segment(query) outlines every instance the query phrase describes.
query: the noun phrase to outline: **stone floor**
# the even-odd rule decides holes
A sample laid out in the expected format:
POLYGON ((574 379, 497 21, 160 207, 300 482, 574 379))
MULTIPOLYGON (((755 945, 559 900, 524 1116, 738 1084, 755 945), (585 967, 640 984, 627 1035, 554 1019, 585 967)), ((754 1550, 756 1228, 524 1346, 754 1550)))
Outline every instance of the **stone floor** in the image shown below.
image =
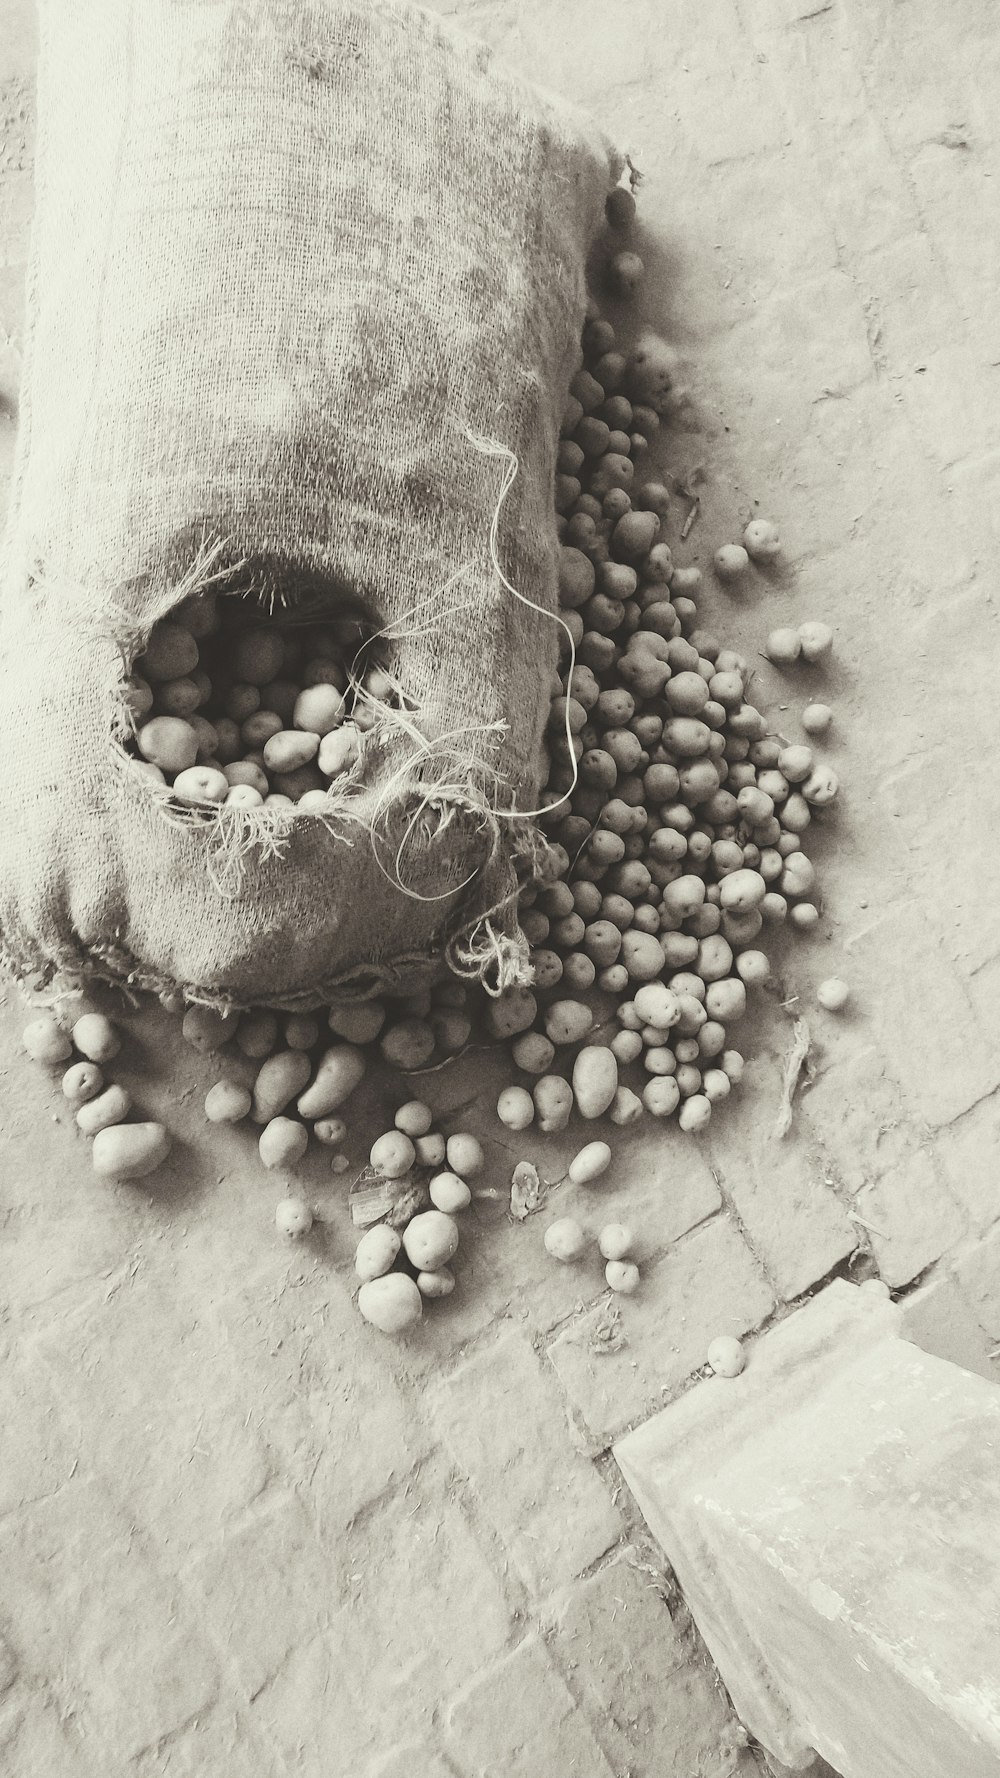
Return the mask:
MULTIPOLYGON (((151 1010, 117 1009, 134 1037, 120 1079, 176 1132, 173 1159, 146 1187, 108 1191, 46 1078, 20 1057, 18 996, 6 994, 0 1086, 0 1745, 9 1778, 334 1775, 338 1778, 733 1778, 760 1770, 609 1457, 611 1439, 692 1381, 712 1335, 760 1330, 832 1273, 879 1274, 906 1299, 913 1337, 991 1377, 1000 1355, 1000 1063, 995 565, 1000 527, 1000 131, 996 125, 1000 38, 990 0, 682 0, 579 3, 439 3, 521 66, 596 111, 641 166, 647 315, 679 345, 693 400, 667 461, 682 480, 702 471, 700 515, 679 558, 703 562, 757 510, 779 521, 788 567, 744 596, 706 592, 708 622, 751 654, 776 623, 822 617, 836 628, 835 664, 821 679, 760 664, 756 695, 788 736, 818 685, 837 711, 829 751, 846 786, 838 819, 816 833, 825 902, 818 936, 776 954, 781 985, 748 1026, 746 1083, 701 1142, 656 1128, 622 1142, 607 1184, 574 1195, 591 1225, 622 1211, 642 1231, 643 1284, 612 1325, 598 1268, 555 1269, 541 1251, 541 1217, 511 1224, 501 1197, 476 1202, 457 1292, 401 1347, 367 1331, 352 1306, 351 1233, 340 1184, 313 1158, 301 1176, 321 1216, 308 1246, 289 1251, 273 1234, 274 1190, 241 1131, 205 1133, 203 1066, 151 1010), (809 1019, 813 1076, 785 1140, 773 1137, 793 1013, 809 1019), (835 972, 853 984, 853 1011, 836 1019, 813 1004, 814 983, 835 972)), ((0 450, 10 466, 31 182, 33 25, 27 0, 14 0, 2 58, 0 178, 0 450)), ((428 1091, 446 1124, 482 1128, 498 1194, 525 1151, 556 1177, 559 1139, 498 1141, 492 1078, 479 1056, 432 1080, 428 1091)), ((361 1161, 380 1090, 376 1083, 355 1117, 353 1154, 361 1161)))

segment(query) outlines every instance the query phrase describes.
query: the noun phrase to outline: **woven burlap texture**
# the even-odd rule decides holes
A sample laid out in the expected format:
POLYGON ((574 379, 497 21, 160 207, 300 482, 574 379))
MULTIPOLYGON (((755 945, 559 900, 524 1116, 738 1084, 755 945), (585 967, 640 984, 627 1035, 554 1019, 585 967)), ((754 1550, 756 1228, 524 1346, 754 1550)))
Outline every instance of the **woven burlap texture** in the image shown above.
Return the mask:
POLYGON ((42 0, 37 203, 29 276, 25 382, 13 505, 4 552, 0 710, 10 749, 5 772, 0 934, 16 972, 92 971, 227 1004, 308 1005, 409 980, 447 949, 493 981, 522 974, 526 953, 512 902, 516 862, 537 844, 533 822, 483 818, 536 806, 549 682, 557 647, 553 472, 559 425, 586 300, 585 263, 619 162, 599 130, 561 101, 529 86, 432 15, 406 5, 275 0, 42 0), (380 618, 421 739, 386 729, 345 812, 172 820, 164 798, 127 766, 121 743, 123 679, 149 631, 199 573, 200 545, 233 559, 267 557, 355 590, 380 618), (510 460, 518 467, 496 531, 498 575, 488 538, 510 460))

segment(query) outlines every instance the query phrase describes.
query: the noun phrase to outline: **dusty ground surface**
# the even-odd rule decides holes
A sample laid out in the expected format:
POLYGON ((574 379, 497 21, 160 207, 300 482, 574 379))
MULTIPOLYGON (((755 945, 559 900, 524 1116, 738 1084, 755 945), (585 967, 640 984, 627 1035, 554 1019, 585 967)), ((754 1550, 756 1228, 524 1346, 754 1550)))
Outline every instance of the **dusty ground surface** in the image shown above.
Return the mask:
MULTIPOLYGON (((44 1075, 20 1058, 16 994, 2 1008, 0 1618, 0 1744, 9 1778, 322 1773, 344 1778, 729 1777, 756 1767, 607 1454, 612 1437, 689 1383, 713 1334, 761 1329, 834 1270, 876 1271, 911 1302, 911 1326, 933 1348, 992 1376, 1000 1333, 1000 1230, 996 1159, 1000 1070, 995 559, 1000 505, 1000 160, 996 119, 1000 39, 990 0, 712 0, 467 4, 446 5, 519 64, 596 110, 642 166, 648 313, 682 348, 694 404, 669 453, 674 472, 704 471, 701 516, 678 558, 702 562, 757 509, 780 522, 788 567, 739 599, 708 588, 707 623, 750 653, 776 623, 816 616, 836 627, 836 663, 821 680, 759 667, 758 696, 791 739, 802 704, 820 689, 837 710, 829 751, 846 785, 841 813, 811 845, 823 872, 824 917, 817 937, 779 954, 781 988, 747 1034, 747 1080, 701 1143, 658 1128, 622 1143, 608 1185, 577 1196, 590 1223, 622 1211, 641 1229, 645 1277, 609 1347, 599 1269, 557 1270, 543 1258, 539 1217, 515 1226, 488 1200, 471 1211, 458 1292, 401 1348, 365 1331, 352 1305, 351 1236, 342 1187, 317 1158, 301 1174, 321 1216, 309 1244, 291 1251, 273 1233, 275 1190, 241 1131, 207 1134, 200 1111, 207 1071, 150 1013, 126 1013, 135 1041, 120 1076, 178 1138, 170 1165, 146 1187, 110 1190, 92 1177, 87 1150, 44 1075), (815 1077, 784 1143, 771 1138, 791 1024, 778 1002, 798 995, 812 1029, 815 1077), (813 984, 834 972, 854 984, 854 1011, 836 1020, 810 1005, 813 984)), ((15 393, 31 173, 33 25, 18 0, 3 73, 0 208, 3 389, 15 393)), ((495 1086, 478 1056, 428 1089, 445 1122, 489 1135, 490 1181, 502 1189, 522 1148, 496 1141, 495 1086)), ((554 1176, 560 1157, 552 1138, 525 1147, 554 1176)), ((356 1115, 353 1155, 362 1160, 368 1115, 356 1115)), ((3 411, 4 466, 14 426, 3 411)))

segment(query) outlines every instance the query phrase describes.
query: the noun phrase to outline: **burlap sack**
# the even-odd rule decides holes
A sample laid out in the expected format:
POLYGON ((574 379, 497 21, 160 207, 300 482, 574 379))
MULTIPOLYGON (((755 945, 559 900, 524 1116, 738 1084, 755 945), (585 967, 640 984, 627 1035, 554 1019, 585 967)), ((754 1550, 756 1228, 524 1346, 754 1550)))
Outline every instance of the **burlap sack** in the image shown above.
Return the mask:
POLYGON ((95 971, 226 1003, 300 1005, 404 982, 440 953, 495 983, 519 976, 526 953, 510 900, 536 829, 509 812, 536 806, 540 741, 557 641, 552 487, 558 428, 585 304, 585 259, 618 165, 604 138, 561 101, 532 89, 429 13, 383 0, 42 0, 37 211, 29 276, 25 399, 3 591, 0 725, 6 738, 0 925, 6 957, 19 973, 57 967, 95 971), (278 598, 295 604, 302 570, 336 607, 339 589, 352 589, 385 624, 394 671, 414 705, 407 727, 390 715, 369 737, 360 773, 324 818, 268 810, 179 817, 166 794, 139 777, 123 752, 122 684, 152 625, 202 577, 243 558, 278 598), (493 563, 490 526, 512 464, 518 472, 500 513, 493 563))

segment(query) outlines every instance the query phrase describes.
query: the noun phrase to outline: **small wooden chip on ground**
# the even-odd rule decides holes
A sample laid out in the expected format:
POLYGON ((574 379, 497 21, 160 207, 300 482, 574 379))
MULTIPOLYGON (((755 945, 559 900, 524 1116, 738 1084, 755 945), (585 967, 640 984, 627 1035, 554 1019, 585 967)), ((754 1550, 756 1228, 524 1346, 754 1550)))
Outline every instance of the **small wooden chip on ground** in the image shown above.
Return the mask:
POLYGON ((523 1220, 529 1215, 539 1210, 544 1200, 546 1189, 533 1164, 527 1161, 521 1161, 515 1168, 512 1176, 510 1198, 510 1215, 513 1220, 523 1220))
POLYGON ((793 1043, 786 1060, 780 1106, 774 1129, 774 1136, 779 1139, 785 1136, 792 1123, 793 1111, 793 1097, 798 1086, 801 1072, 807 1058, 810 1046, 810 1031, 805 1019, 795 1018, 793 1025, 793 1043))
POLYGON ((410 1174, 400 1179, 387 1179, 366 1166, 354 1181, 350 1189, 349 1199, 352 1221, 355 1227, 367 1228, 386 1220, 392 1227, 402 1228, 411 1217, 429 1201, 427 1184, 410 1174))

